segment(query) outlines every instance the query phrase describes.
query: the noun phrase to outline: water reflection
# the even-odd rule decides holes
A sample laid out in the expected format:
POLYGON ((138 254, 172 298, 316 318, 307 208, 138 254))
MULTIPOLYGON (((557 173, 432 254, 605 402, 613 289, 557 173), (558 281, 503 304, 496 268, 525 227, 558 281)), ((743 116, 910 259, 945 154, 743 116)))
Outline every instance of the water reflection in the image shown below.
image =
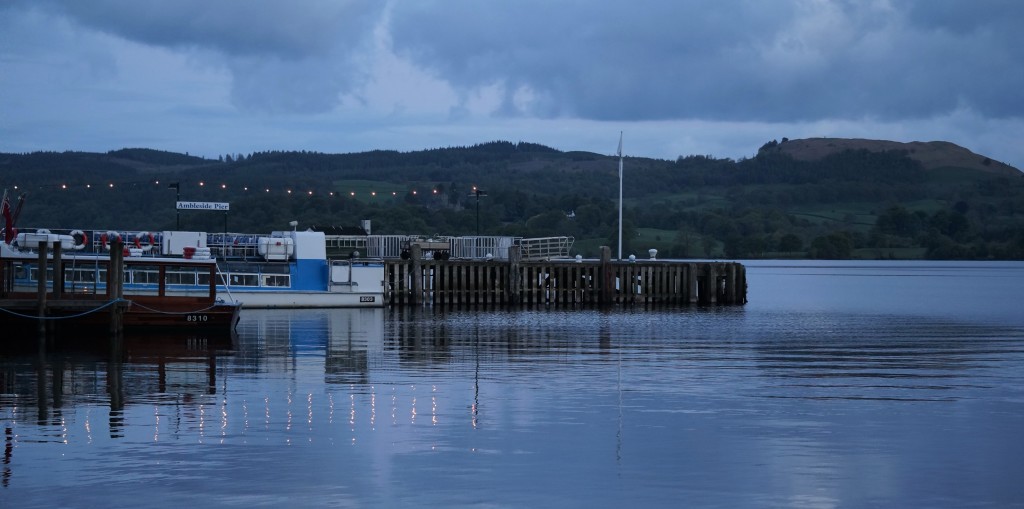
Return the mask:
MULTIPOLYGON (((29 345, 0 357, 0 426, 5 428, 4 488, 18 506, 77 504, 52 486, 70 486, 82 500, 107 501, 111 479, 146 490, 146 499, 121 498, 121 505, 140 505, 154 498, 176 504, 409 506, 494 505, 525 506, 624 505, 765 506, 894 506, 1009 505, 1023 499, 1015 480, 1023 470, 1024 447, 1016 437, 1024 423, 1019 407, 1024 398, 1024 323, 988 322, 968 312, 959 315, 786 308, 777 303, 734 308, 488 311, 411 309, 245 311, 235 340, 217 343, 199 338, 126 338, 122 344, 29 345)), ((752 286, 766 281, 750 271, 752 286)))
MULTIPOLYGON (((24 343, 10 342, 0 362, 0 404, 7 412, 9 420, 23 422, 33 422, 43 430, 42 439, 66 443, 69 438, 67 430, 68 420, 77 418, 76 405, 94 407, 102 401, 107 409, 107 429, 111 438, 124 438, 125 405, 144 403, 187 404, 203 397, 215 394, 217 378, 217 358, 231 354, 231 339, 213 340, 204 337, 169 335, 147 335, 108 339, 89 337, 64 337, 39 344, 34 354, 28 354, 24 343), (23 405, 27 401, 34 401, 34 406, 23 405)), ((91 437, 95 414, 90 411, 82 425, 91 437)))
POLYGON ((294 370, 300 362, 322 358, 324 362, 324 375, 326 383, 367 383, 371 357, 378 358, 383 347, 384 310, 379 308, 361 309, 309 310, 249 310, 238 328, 240 358, 251 363, 253 369, 260 365, 270 363, 262 369, 294 370))
MULTIPOLYGON (((753 316, 739 308, 714 310, 624 311, 536 311, 450 312, 400 309, 248 311, 235 339, 219 342, 197 337, 126 337, 120 344, 68 340, 47 349, 6 353, 0 366, 0 401, 12 421, 33 422, 46 431, 44 440, 67 441, 68 409, 82 404, 90 409, 84 428, 94 430, 98 402, 107 409, 105 430, 111 438, 123 438, 138 405, 156 407, 148 419, 168 419, 205 435, 211 418, 219 418, 226 437, 230 418, 240 410, 241 434, 248 433, 257 414, 267 432, 282 418, 286 433, 302 422, 311 435, 320 414, 333 425, 344 412, 351 427, 365 415, 371 427, 377 426, 382 403, 393 424, 404 414, 412 424, 425 414, 433 424, 454 407, 465 405, 465 421, 473 430, 488 422, 488 408, 501 408, 519 397, 502 389, 497 401, 487 401, 488 388, 546 386, 556 382, 559 397, 571 398, 600 386, 620 392, 641 387, 645 393, 707 397, 725 385, 732 388, 718 399, 752 396, 763 398, 957 401, 996 386, 1005 375, 991 368, 1021 354, 1020 329, 1002 326, 978 326, 916 318, 865 320, 855 316, 803 314, 753 316), (447 383, 466 384, 470 393, 458 397, 441 389, 447 383)), ((73 419, 86 417, 72 410, 73 419)))

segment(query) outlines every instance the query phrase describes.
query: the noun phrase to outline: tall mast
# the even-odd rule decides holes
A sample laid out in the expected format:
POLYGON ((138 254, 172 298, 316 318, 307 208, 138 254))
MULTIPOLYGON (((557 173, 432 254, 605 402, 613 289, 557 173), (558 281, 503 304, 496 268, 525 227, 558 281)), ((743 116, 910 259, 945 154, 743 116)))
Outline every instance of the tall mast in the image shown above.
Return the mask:
POLYGON ((622 261, 622 242, 623 236, 622 231, 623 189, 623 142, 622 131, 620 131, 620 140, 618 148, 619 162, 619 198, 618 221, 618 259, 622 261))

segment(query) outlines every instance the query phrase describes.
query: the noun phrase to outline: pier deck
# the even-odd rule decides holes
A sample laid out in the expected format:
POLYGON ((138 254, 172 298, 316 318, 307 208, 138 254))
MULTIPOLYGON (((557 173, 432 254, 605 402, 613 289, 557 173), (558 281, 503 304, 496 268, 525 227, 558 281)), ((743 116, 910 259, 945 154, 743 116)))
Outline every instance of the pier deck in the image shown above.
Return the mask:
POLYGON ((737 262, 653 260, 611 261, 608 248, 604 248, 601 260, 564 259, 543 261, 522 261, 513 248, 508 261, 486 260, 423 260, 415 248, 409 260, 390 260, 385 263, 386 303, 392 305, 473 306, 478 305, 563 305, 567 306, 617 304, 670 305, 738 305, 746 303, 746 280, 745 267, 737 262))

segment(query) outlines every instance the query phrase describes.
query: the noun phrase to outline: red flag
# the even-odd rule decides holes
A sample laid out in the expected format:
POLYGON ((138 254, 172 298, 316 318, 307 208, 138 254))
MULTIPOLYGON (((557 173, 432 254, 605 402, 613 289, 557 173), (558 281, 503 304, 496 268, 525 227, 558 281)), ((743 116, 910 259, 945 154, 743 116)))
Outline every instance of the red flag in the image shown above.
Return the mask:
POLYGON ((10 205, 6 192, 3 197, 2 204, 0 207, 0 213, 2 216, 5 224, 4 231, 4 240, 8 245, 14 240, 14 228, 10 205))

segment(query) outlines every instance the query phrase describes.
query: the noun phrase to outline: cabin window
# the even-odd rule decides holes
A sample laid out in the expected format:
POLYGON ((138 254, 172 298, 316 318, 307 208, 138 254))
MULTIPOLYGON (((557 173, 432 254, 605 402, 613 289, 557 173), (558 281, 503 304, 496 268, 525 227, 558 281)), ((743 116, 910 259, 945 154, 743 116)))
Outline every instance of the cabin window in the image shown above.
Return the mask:
POLYGON ((257 274, 242 274, 232 273, 229 277, 230 286, 259 286, 259 278, 257 274))
POLYGON ((290 287, 290 275, 265 274, 262 276, 263 280, 263 287, 290 287))
POLYGON ((167 278, 167 284, 193 285, 197 284, 196 272, 171 271, 166 272, 167 278))
POLYGON ((75 269, 70 272, 68 279, 72 282, 91 283, 96 281, 96 277, 97 271, 93 269, 75 269))
MULTIPOLYGON (((159 270, 136 270, 132 272, 133 278, 130 282, 137 284, 150 284, 159 285, 159 270)), ((126 274, 126 283, 129 281, 126 274)))
POLYGON ((33 280, 35 279, 35 275, 34 270, 24 265, 17 265, 15 268, 15 278, 18 280, 24 280, 28 279, 33 280))
MULTIPOLYGON (((30 281, 38 281, 38 269, 35 267, 31 267, 28 272, 30 281)), ((46 275, 47 281, 52 281, 53 273, 52 268, 48 268, 46 271, 46 275)))

